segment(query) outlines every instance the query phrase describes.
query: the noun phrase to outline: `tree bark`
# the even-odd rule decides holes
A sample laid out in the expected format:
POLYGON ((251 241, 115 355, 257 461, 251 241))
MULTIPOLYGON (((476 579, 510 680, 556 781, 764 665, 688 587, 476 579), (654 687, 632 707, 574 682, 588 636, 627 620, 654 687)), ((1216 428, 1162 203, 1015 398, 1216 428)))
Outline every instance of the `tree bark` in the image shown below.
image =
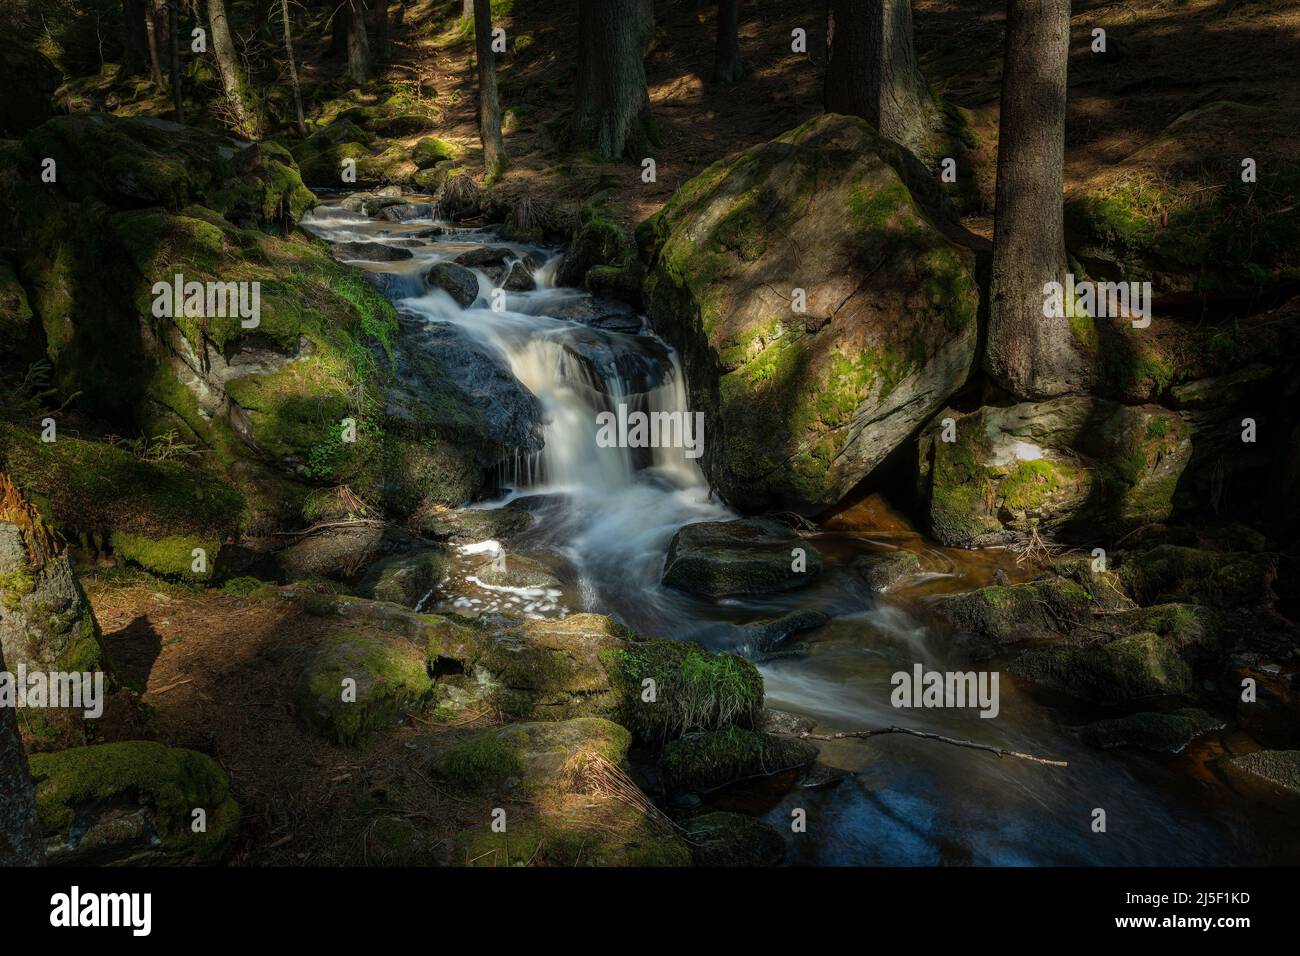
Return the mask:
POLYGON ((365 83, 370 78, 370 51, 365 24, 364 7, 364 0, 345 0, 346 6, 344 13, 348 17, 347 34, 348 76, 355 83, 359 85, 365 83))
POLYGON ((295 108, 297 129, 300 136, 307 136, 304 116, 300 86, 295 62, 288 0, 280 0, 280 8, 283 25, 283 33, 289 73, 295 108))
POLYGON ((715 61, 713 80, 717 83, 731 83, 743 77, 745 70, 741 57, 738 36, 739 0, 719 0, 717 14, 715 61))
POLYGON ((123 0, 122 5, 124 32, 124 47, 123 66, 126 74, 133 75, 144 69, 149 57, 149 44, 145 21, 146 0, 123 0))
POLYGON ((653 22, 647 24, 645 6, 638 0, 579 0, 579 65, 576 88, 576 101, 571 130, 572 143, 578 148, 593 149, 605 160, 633 153, 654 136, 643 59, 648 37, 653 37, 653 22))
POLYGON ((474 7, 473 15, 480 96, 480 136, 483 147, 485 170, 489 181, 495 180, 505 168, 506 156, 501 131, 501 115, 495 71, 495 56, 491 46, 492 32, 490 0, 480 0, 474 7))
POLYGON ((1020 399, 1042 399, 1083 387, 1087 377, 1087 364, 1079 350, 1066 317, 1046 318, 1044 284, 1064 281, 1067 265, 1063 228, 1063 166, 1070 14, 1070 0, 1008 0, 997 166, 994 236, 990 286, 990 313, 984 368, 995 382, 1020 399))
MULTIPOLYGON (((45 864, 44 844, 35 801, 35 791, 13 708, 0 706, 0 866, 40 866, 45 864)), ((3 651, 0 649, 0 671, 5 670, 3 651)))
POLYGON ((472 20, 474 16, 474 9, 475 5, 474 0, 463 0, 461 19, 464 20, 472 20))
POLYGON ((389 21, 388 0, 374 0, 372 5, 374 37, 373 50, 375 61, 381 63, 387 63, 389 56, 389 21))
POLYGON ((207 7, 212 47, 216 60, 232 122, 241 135, 252 136, 256 134, 252 115, 245 100, 243 80, 240 74, 225 9, 224 0, 207 0, 207 7))
POLYGON ((162 58, 158 21, 159 5, 158 0, 149 0, 144 6, 144 20, 152 81, 159 91, 164 89, 161 66, 162 58))
POLYGON ((177 0, 166 0, 168 28, 168 44, 170 80, 176 122, 185 123, 180 63, 180 44, 179 5, 177 0))
POLYGON ((831 22, 828 34, 828 61, 825 82, 825 109, 829 112, 863 117, 885 137, 928 159, 932 148, 929 141, 940 124, 940 114, 930 90, 917 65, 913 40, 911 0, 831 0, 831 22))

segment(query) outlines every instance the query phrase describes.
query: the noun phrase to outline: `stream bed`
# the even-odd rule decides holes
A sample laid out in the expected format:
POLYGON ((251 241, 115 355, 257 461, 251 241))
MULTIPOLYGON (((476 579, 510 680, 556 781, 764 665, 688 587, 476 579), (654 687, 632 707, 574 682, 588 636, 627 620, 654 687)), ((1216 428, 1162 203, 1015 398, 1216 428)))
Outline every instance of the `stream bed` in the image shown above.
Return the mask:
POLYGON ((336 195, 304 217, 303 227, 334 244, 338 258, 367 271, 406 318, 428 323, 494 361, 538 400, 542 448, 522 451, 500 469, 501 495, 474 508, 526 508, 535 518, 530 529, 510 539, 509 550, 548 572, 540 582, 517 586, 486 583, 474 571, 502 546, 491 540, 464 549, 447 582, 423 610, 546 616, 588 611, 612 615, 644 636, 695 640, 711 649, 751 654, 744 625, 810 607, 830 615, 830 623, 806 634, 800 654, 758 660, 769 706, 814 718, 820 733, 878 728, 895 724, 1069 762, 1057 768, 902 736, 822 743, 822 763, 853 774, 825 789, 805 789, 793 773, 740 784, 705 797, 705 806, 762 815, 787 837, 790 863, 834 865, 1035 864, 1050 865, 1198 865, 1300 862, 1300 826, 1279 808, 1221 778, 1213 762, 1225 753, 1254 747, 1245 735, 1212 733, 1176 756, 1093 749, 1079 741, 1078 726, 1120 712, 1089 707, 1000 675, 1000 713, 984 720, 975 709, 894 709, 890 676, 920 663, 928 670, 968 670, 945 634, 926 623, 925 604, 937 595, 965 591, 1020 572, 1011 555, 1001 551, 965 552, 937 547, 894 518, 887 526, 835 527, 807 534, 827 563, 823 574, 805 589, 762 597, 709 600, 659 584, 669 540, 683 524, 738 517, 711 496, 701 471, 681 450, 599 447, 596 415, 623 404, 646 411, 687 412, 686 384, 676 354, 630 309, 554 284, 561 250, 509 243, 481 230, 457 229, 426 215, 395 222, 368 216, 348 197, 336 195), (918 553, 924 573, 895 590, 874 594, 849 567, 855 556, 898 546, 918 553), (492 268, 472 268, 479 292, 468 306, 423 279, 433 265, 479 249, 509 250, 492 268), (1093 812, 1106 810, 1106 833, 1093 832, 1093 812), (791 830, 798 809, 806 812, 806 833, 791 830), (410 258, 390 259, 392 247, 411 251, 410 258), (514 288, 492 294, 507 277, 514 288))

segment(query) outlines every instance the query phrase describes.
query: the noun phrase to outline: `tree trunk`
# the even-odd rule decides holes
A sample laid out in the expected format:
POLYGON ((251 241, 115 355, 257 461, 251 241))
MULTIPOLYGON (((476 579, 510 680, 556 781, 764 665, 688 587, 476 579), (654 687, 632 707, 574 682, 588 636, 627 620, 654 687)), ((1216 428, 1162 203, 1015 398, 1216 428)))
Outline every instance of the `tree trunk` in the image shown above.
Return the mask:
POLYGON ((578 148, 594 149, 604 160, 636 152, 647 140, 654 140, 647 85, 642 58, 648 35, 653 35, 653 24, 646 25, 645 6, 638 0, 579 0, 579 65, 576 88, 576 101, 571 131, 573 144, 578 148))
POLYGON ((480 0, 473 10, 476 53, 480 94, 480 136, 483 147, 485 170, 489 182, 495 180, 505 168, 506 157, 501 131, 501 116, 495 71, 495 56, 491 47, 492 31, 490 0, 480 0))
POLYGON ((145 21, 146 0, 123 0, 122 5, 124 32, 124 45, 123 66, 125 74, 134 75, 144 69, 149 57, 149 44, 145 21))
POLYGON ((713 81, 717 83, 731 83, 743 77, 745 70, 741 57, 738 36, 738 17, 739 0, 719 0, 717 14, 715 61, 713 81))
POLYGON ((475 5, 474 0, 463 0, 461 19, 464 20, 472 20, 474 16, 474 9, 475 5))
POLYGON ((207 0, 207 7, 212 47, 216 60, 232 122, 240 135, 252 136, 256 133, 252 116, 245 100, 243 79, 240 74, 226 14, 224 0, 207 0))
POLYGON ((933 148, 929 141, 940 124, 940 114, 928 86, 917 65, 913 40, 911 0, 830 0, 832 21, 828 33, 828 61, 825 82, 825 107, 828 112, 863 117, 883 135, 927 159, 933 148))
POLYGON ((363 84, 370 78, 370 51, 365 24, 364 7, 364 0, 345 0, 346 10, 342 12, 348 17, 347 34, 348 76, 357 85, 363 84))
MULTIPOLYGON (((17 723, 14 708, 0 706, 0 867, 45 865, 45 856, 41 828, 37 814, 34 788, 17 723)), ((0 672, 5 670, 3 651, 0 649, 0 672)))
POLYGON ((300 86, 295 62, 288 0, 280 0, 280 6, 283 23, 284 40, 296 115, 296 122, 299 135, 305 137, 307 133, 304 117, 300 86))
POLYGON ((168 42, 170 77, 176 122, 185 123, 180 62, 180 44, 179 5, 177 0, 167 0, 168 26, 168 42))
POLYGON ((1008 0, 997 166, 994 237, 990 287, 990 315, 984 367, 993 380, 1020 399, 1042 399, 1082 387, 1086 378, 1086 365, 1076 346, 1067 317, 1046 318, 1044 283, 1064 281, 1067 265, 1063 231, 1063 166, 1070 14, 1070 0, 1008 0))
POLYGON ((389 56, 389 25, 388 0, 372 0, 374 37, 373 50, 376 62, 387 63, 389 56))
POLYGON ((159 6, 159 0, 149 0, 144 6, 144 21, 146 32, 152 82, 160 90, 164 89, 161 66, 162 59, 158 20, 159 6))

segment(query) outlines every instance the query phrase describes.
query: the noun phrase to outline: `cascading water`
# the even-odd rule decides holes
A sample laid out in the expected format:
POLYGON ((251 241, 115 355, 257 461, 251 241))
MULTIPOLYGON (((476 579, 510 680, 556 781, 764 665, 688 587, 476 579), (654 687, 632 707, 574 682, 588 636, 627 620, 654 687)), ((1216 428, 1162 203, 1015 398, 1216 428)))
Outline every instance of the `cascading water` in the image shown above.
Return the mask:
MULTIPOLYGON (((659 585, 666 547, 675 530, 691 522, 736 517, 711 497, 697 464, 680 448, 600 447, 596 416, 606 411, 688 412, 686 383, 677 356, 628 311, 593 309, 590 295, 554 286, 558 255, 512 244, 510 262, 529 260, 534 290, 508 293, 491 309, 494 281, 477 268, 478 299, 466 309, 423 280, 431 265, 499 241, 477 230, 455 230, 425 218, 396 225, 328 204, 305 218, 303 226, 335 243, 382 241, 411 249, 410 260, 352 259, 373 274, 400 311, 432 326, 452 326, 527 389, 541 407, 541 448, 521 451, 499 468, 502 497, 474 508, 524 507, 536 517, 531 529, 511 539, 510 549, 538 559, 558 576, 542 583, 502 584, 483 580, 483 561, 504 555, 495 541, 471 545, 461 554, 463 580, 478 591, 444 606, 473 613, 500 610, 545 617, 583 609, 616 615, 644 636, 692 639, 744 652, 748 622, 811 606, 831 616, 803 656, 761 662, 769 706, 809 715, 824 729, 849 730, 895 724, 899 714, 889 705, 892 675, 919 662, 937 668, 966 666, 913 611, 932 589, 963 590, 989 583, 994 565, 988 556, 923 547, 922 560, 933 573, 908 602, 866 595, 848 565, 867 545, 859 536, 821 534, 815 543, 829 561, 821 580, 799 592, 709 602, 659 585)), ((1083 719, 1073 703, 1030 692, 1006 680, 997 721, 954 708, 909 712, 906 722, 918 729, 1069 760, 1065 771, 902 738, 836 742, 823 747, 822 762, 856 772, 854 779, 827 790, 741 791, 716 804, 763 814, 783 833, 796 806, 809 815, 808 836, 791 841, 790 858, 800 862, 864 864, 1003 863, 1095 864, 1228 863, 1264 860, 1287 824, 1248 819, 1201 784, 1207 755, 1124 759, 1082 746, 1072 727, 1083 719), (1117 821, 1136 813, 1144 825, 1110 836, 1089 831, 1090 811, 1097 806, 1115 808, 1117 821)))

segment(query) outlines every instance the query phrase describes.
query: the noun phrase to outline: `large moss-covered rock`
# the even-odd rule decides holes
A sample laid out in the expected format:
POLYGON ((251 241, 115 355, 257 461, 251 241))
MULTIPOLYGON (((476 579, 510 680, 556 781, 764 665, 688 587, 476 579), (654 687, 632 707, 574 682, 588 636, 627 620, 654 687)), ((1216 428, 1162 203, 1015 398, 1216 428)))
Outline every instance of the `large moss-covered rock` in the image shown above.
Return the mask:
POLYGON ((1067 242, 1090 272, 1127 281, 1150 281, 1162 302, 1199 301, 1202 297, 1249 298, 1300 278, 1300 220, 1293 214, 1300 195, 1300 165, 1277 128, 1297 126, 1295 113, 1279 118, 1278 107, 1222 101, 1201 106, 1176 118, 1159 136, 1119 163, 1107 165, 1072 191, 1066 202, 1067 242), (1256 181, 1243 183, 1243 158, 1255 160, 1256 181))
POLYGON ((933 418, 918 442, 918 491, 934 535, 945 544, 974 548, 1021 538, 1037 530, 1067 540, 1094 541, 1102 537, 1116 537, 1143 525, 1163 521, 1173 513, 1175 487, 1193 452, 1188 429, 1178 414, 1157 406, 1132 407, 1084 396, 1071 396, 1043 402, 982 408, 967 415, 948 409, 933 418))
POLYGON ((758 519, 740 519, 726 522, 701 522, 684 526, 673 536, 668 548, 663 577, 664 585, 712 597, 745 594, 760 594, 794 589, 810 584, 822 571, 822 560, 817 550, 780 522, 758 519))
POLYGON ((638 229, 638 242, 649 273, 644 287, 647 310, 657 331, 679 349, 686 363, 692 407, 706 412, 705 470, 726 499, 744 510, 781 506, 819 512, 840 500, 964 383, 975 356, 979 300, 974 254, 945 214, 935 181, 907 152, 879 137, 864 120, 825 114, 768 143, 713 165, 680 188, 663 210, 638 229))
POLYGON ((1129 594, 1141 604, 1187 601, 1218 607, 1249 607, 1270 603, 1273 598, 1272 584, 1277 576, 1276 560, 1265 555, 1234 552, 1219 552, 1172 545, 1162 545, 1127 557, 1117 571, 1118 577, 1129 594))
POLYGON ((552 789, 566 789, 575 786, 574 777, 582 771, 581 762, 586 755, 593 754, 614 767, 624 764, 631 741, 630 731, 604 718, 576 718, 568 721, 523 722, 485 731, 441 755, 435 762, 437 772, 459 787, 499 792, 517 787, 532 793, 552 789))
POLYGON ((711 654, 692 642, 656 640, 631 642, 603 656, 619 696, 616 720, 633 731, 638 740, 656 746, 690 732, 720 729, 736 726, 747 729, 756 726, 763 710, 763 679, 752 662, 731 654, 711 654))
POLYGON ((240 809, 231 794, 228 779, 217 763, 204 754, 145 741, 129 741, 30 755, 30 768, 37 787, 37 808, 47 838, 46 853, 50 862, 71 864, 216 862, 239 829, 240 809), (203 830, 196 832, 196 811, 202 811, 203 830))
POLYGON ((754 777, 767 776, 810 765, 818 756, 817 746, 802 740, 752 731, 733 726, 725 729, 687 735, 664 745, 661 761, 664 783, 671 791, 707 793, 737 781, 754 777))
POLYGON ((942 598, 934 604, 935 611, 971 640, 974 650, 993 654, 1004 645, 1049 639, 1077 627, 1091 618, 1092 599, 1085 590, 1072 582, 1057 578, 1050 578, 1040 582, 1012 585, 993 585, 966 593, 942 598))
POLYGON ((1133 747, 1163 753, 1180 753, 1198 736, 1224 727, 1224 723, 1201 709, 1186 708, 1169 713, 1144 712, 1124 717, 1098 721, 1083 728, 1082 739, 1089 745, 1103 749, 1122 747, 1133 747))
POLYGON ((298 717, 308 728, 341 745, 358 745, 369 736, 388 729, 422 708, 432 693, 432 682, 427 672, 425 655, 403 640, 387 640, 365 634, 326 637, 314 650, 295 691, 295 703, 298 717))
POLYGON ((176 462, 142 460, 120 447, 63 435, 52 443, 12 426, 0 426, 0 449, 15 485, 24 491, 55 528, 73 540, 159 574, 195 581, 212 579, 223 541, 240 530, 245 501, 238 491, 192 467, 176 462), (195 549, 202 549, 202 561, 196 562, 195 549))

